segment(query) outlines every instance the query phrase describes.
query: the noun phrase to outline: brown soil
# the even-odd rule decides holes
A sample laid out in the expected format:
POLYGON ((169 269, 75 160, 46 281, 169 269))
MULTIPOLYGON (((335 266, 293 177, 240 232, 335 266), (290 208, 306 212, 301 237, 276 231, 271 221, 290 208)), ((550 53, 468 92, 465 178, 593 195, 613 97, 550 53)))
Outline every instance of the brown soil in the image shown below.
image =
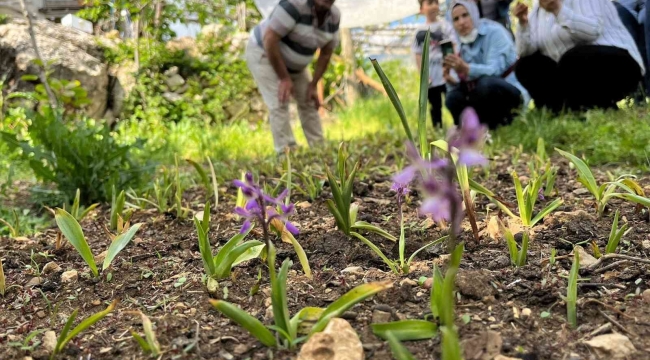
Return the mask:
MULTIPOLYGON (((88 268, 70 244, 58 252, 53 248, 57 230, 53 228, 26 241, 0 239, 0 248, 8 286, 15 285, 0 301, 0 359, 48 358, 41 347, 29 352, 7 343, 21 341, 33 330, 53 329, 58 335, 71 312, 79 308, 79 320, 103 309, 114 299, 121 300, 115 311, 69 344, 60 358, 127 359, 147 359, 129 333, 131 329, 143 334, 140 319, 127 311, 141 310, 151 318, 166 359, 239 359, 296 358, 298 351, 268 350, 246 332, 210 307, 202 279, 203 269, 193 222, 150 210, 137 211, 132 221, 145 223, 136 240, 125 249, 98 281, 90 278, 88 268), (31 289, 25 286, 36 274, 26 267, 31 264, 30 253, 40 268, 54 260, 64 271, 77 269, 80 279, 72 284, 61 284, 61 271, 44 275, 42 284, 31 289)), ((638 351, 629 359, 650 359, 650 307, 639 294, 650 287, 649 264, 629 263, 599 274, 583 272, 582 277, 606 286, 580 286, 577 330, 567 326, 565 306, 559 294, 566 294, 566 277, 571 266, 571 258, 561 258, 571 252, 572 244, 594 240, 604 252, 613 216, 609 211, 603 219, 597 219, 590 194, 584 194, 567 162, 556 159, 555 164, 561 167, 557 183, 565 204, 535 228, 528 253, 528 265, 518 269, 511 267, 504 239, 492 239, 486 234, 488 201, 478 195, 476 206, 482 238, 480 245, 473 242, 469 224, 464 224, 465 251, 458 279, 457 323, 461 340, 468 340, 490 329, 500 333, 503 340, 502 355, 525 359, 597 359, 596 354, 582 342, 594 330, 614 318, 613 330, 627 335, 638 351), (547 260, 554 247, 560 259, 551 267, 547 260), (532 310, 530 317, 521 315, 525 308, 532 310), (541 317, 542 312, 550 312, 550 317, 541 317)), ((288 257, 294 260, 288 286, 290 314, 306 306, 325 307, 354 286, 371 281, 392 279, 394 287, 354 307, 345 316, 361 337, 367 359, 392 359, 389 346, 370 331, 374 310, 390 312, 392 319, 422 319, 429 311, 428 290, 402 282, 405 277, 416 281, 431 274, 433 263, 444 264, 445 249, 439 246, 421 253, 408 276, 395 276, 363 243, 345 238, 338 230, 323 201, 329 197, 327 186, 323 195, 292 218, 302 231, 297 238, 307 252, 314 275, 312 280, 305 278, 292 247, 277 240, 278 263, 288 257), (362 267, 363 273, 341 274, 341 270, 351 266, 362 267)), ((269 287, 265 265, 259 260, 253 260, 234 269, 232 279, 220 282, 220 297, 237 304, 269 325, 265 317, 269 287), (260 267, 264 271, 259 293, 249 296, 260 267)), ((361 205, 358 218, 381 226, 393 234, 399 234, 396 204, 387 175, 372 173, 355 187, 355 200, 361 205)), ((631 203, 612 201, 611 210, 618 209, 633 229, 620 244, 619 253, 647 259, 649 254, 650 227, 647 210, 638 213, 631 203)), ((416 216, 418 198, 415 194, 405 208, 407 255, 445 233, 442 229, 416 216)), ((212 217, 211 238, 214 248, 236 233, 241 222, 229 215, 233 207, 235 188, 229 187, 212 217)), ((486 186, 510 202, 515 203, 509 158, 497 159, 489 175, 476 176, 486 186)), ((109 209, 103 208, 81 224, 95 255, 106 249, 109 242, 104 231, 109 209)), ((405 344, 420 359, 439 359, 440 338, 405 344)), ((397 244, 370 234, 369 239, 397 259, 397 244)), ((186 194, 187 204, 198 211, 206 197, 198 190, 186 194)), ((523 165, 516 167, 520 175, 528 173, 523 165)), ((650 194, 647 178, 641 182, 650 194)), ((307 200, 295 194, 295 203, 307 200)), ((586 251, 592 253, 589 242, 585 244, 586 251)))

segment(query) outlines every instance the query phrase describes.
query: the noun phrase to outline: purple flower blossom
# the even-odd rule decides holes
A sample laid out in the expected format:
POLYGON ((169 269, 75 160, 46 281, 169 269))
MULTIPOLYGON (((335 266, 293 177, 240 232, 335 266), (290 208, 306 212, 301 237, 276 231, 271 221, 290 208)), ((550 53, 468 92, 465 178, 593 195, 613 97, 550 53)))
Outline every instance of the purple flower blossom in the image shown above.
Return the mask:
POLYGON ((264 193, 260 187, 255 184, 251 173, 247 173, 245 177, 245 181, 238 180, 234 180, 234 185, 240 188, 248 201, 244 207, 235 207, 234 213, 246 219, 242 226, 241 233, 247 232, 252 226, 252 221, 258 221, 267 231, 269 225, 275 219, 279 219, 283 221, 286 229, 293 234, 296 235, 300 232, 293 224, 288 221, 288 216, 292 214, 295 209, 293 204, 286 205, 283 201, 288 194, 287 190, 283 191, 278 197, 274 198, 264 193), (279 207, 279 212, 275 210, 279 207))
POLYGON ((435 159, 431 161, 423 159, 413 144, 409 142, 407 144, 407 157, 411 160, 411 164, 393 177, 393 182, 397 184, 403 184, 408 185, 415 179, 418 173, 422 176, 432 171, 444 168, 447 164, 447 159, 435 159))
POLYGON ((410 188, 409 190, 408 184, 398 183, 397 182, 392 184, 391 190, 395 191, 397 194, 398 198, 402 198, 409 194, 410 192, 410 188))
POLYGON ((470 166, 480 165, 483 166, 488 164, 488 160, 484 157, 480 151, 481 146, 487 133, 487 127, 481 124, 474 109, 468 106, 461 115, 461 125, 460 129, 455 129, 451 131, 448 137, 448 142, 451 147, 458 149, 459 153, 458 158, 459 163, 463 165, 470 166))
POLYGON ((544 201, 545 199, 544 193, 544 189, 542 188, 541 187, 538 191, 538 198, 540 201, 544 201))

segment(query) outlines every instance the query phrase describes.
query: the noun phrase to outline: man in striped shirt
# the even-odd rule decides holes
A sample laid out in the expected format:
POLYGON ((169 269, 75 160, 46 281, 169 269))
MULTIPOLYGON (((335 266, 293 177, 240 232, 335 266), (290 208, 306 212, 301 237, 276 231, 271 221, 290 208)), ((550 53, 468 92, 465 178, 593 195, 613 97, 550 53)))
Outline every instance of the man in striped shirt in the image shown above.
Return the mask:
POLYGON ((327 69, 333 52, 338 45, 340 11, 333 5, 336 0, 281 0, 269 17, 253 29, 246 51, 246 60, 269 111, 270 123, 276 152, 281 154, 286 147, 296 147, 296 142, 290 124, 288 103, 292 95, 296 99, 302 127, 309 145, 313 146, 323 141, 322 125, 318 112, 320 105, 317 90, 317 84, 327 69), (320 48, 320 55, 312 78, 307 68, 311 63, 315 54, 320 48))

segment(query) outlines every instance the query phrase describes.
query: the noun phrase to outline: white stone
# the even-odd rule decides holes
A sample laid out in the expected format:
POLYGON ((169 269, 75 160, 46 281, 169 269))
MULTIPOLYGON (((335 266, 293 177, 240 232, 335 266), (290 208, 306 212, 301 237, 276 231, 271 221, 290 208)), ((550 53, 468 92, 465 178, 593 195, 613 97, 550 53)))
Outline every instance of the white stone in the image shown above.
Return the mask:
POLYGON ((57 342, 57 337, 54 331, 46 331, 43 336, 42 343, 41 347, 49 354, 51 354, 54 350, 56 346, 57 342))
POLYGON ((73 283, 77 281, 78 279, 78 273, 75 269, 64 272, 61 276, 61 282, 64 283, 73 283))
POLYGON ((612 359, 626 359, 636 351, 636 349, 629 339, 629 338, 624 335, 616 333, 601 335, 584 342, 588 345, 598 354, 603 358, 612 359))
POLYGON ((364 360, 364 352, 362 344, 357 334, 348 322, 343 319, 337 318, 333 318, 329 323, 323 332, 314 334, 303 346, 298 356, 298 360, 364 360))

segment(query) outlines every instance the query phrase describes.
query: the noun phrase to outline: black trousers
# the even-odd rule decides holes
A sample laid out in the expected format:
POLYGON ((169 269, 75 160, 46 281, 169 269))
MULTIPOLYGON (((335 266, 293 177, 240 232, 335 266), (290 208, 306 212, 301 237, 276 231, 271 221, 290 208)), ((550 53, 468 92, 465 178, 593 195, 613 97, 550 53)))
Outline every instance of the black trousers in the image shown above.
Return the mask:
POLYGON ((520 82, 528 91, 535 102, 536 107, 540 108, 545 107, 556 113, 564 109, 578 111, 595 108, 616 108, 616 102, 621 100, 636 90, 641 79, 641 70, 638 64, 629 54, 626 50, 617 47, 593 45, 585 45, 576 47, 566 52, 558 63, 540 53, 524 57, 519 60, 516 70, 517 77, 520 82))
MULTIPOLYGON (((647 68, 649 63, 646 46, 646 37, 645 30, 646 26, 642 23, 639 23, 638 19, 625 7, 616 1, 612 1, 617 10, 619 17, 626 28, 633 38, 641 54, 643 60, 647 68)), ((650 71, 646 71, 645 77, 642 81, 643 89, 646 93, 644 94, 637 94, 638 99, 645 103, 645 95, 646 94, 650 94, 650 71)))
POLYGON ((521 92, 516 87, 499 77, 481 77, 471 89, 464 83, 447 94, 446 105, 452 114, 456 125, 460 123, 460 116, 465 108, 469 107, 473 107, 482 123, 493 129, 501 125, 509 124, 512 120, 514 116, 513 110, 517 109, 522 103, 521 92))
POLYGON ((428 98, 430 105, 430 113, 432 121, 433 127, 436 128, 436 126, 442 126, 442 96, 446 91, 446 85, 442 84, 444 85, 433 87, 428 88, 428 98))

